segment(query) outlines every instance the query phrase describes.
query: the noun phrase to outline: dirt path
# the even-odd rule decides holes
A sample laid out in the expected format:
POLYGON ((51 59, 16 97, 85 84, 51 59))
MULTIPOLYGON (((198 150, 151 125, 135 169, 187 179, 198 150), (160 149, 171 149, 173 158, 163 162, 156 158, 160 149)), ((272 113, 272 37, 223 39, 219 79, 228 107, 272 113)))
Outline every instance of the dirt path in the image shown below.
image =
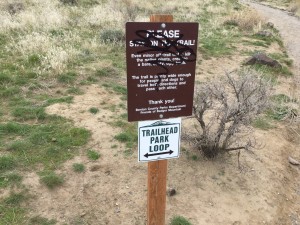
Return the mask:
POLYGON ((289 56, 294 60, 295 72, 297 77, 300 77, 300 19, 296 17, 289 15, 288 12, 281 10, 272 8, 267 6, 252 2, 246 1, 241 2, 248 4, 255 9, 262 15, 270 22, 272 22, 279 31, 283 39, 285 45, 287 49, 289 56))

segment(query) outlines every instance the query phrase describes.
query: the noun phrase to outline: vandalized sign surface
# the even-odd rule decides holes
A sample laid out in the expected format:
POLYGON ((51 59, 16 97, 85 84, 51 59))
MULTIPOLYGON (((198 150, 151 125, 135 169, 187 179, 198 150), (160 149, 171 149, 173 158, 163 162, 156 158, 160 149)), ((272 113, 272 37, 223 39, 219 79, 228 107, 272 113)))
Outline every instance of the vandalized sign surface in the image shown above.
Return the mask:
POLYGON ((180 151, 180 144, 181 122, 181 118, 173 118, 173 119, 153 121, 145 121, 139 122, 138 149, 139 154, 138 157, 140 162, 144 162, 160 160, 174 158, 178 158, 180 151))
POLYGON ((195 73, 196 58, 198 35, 198 23, 158 23, 154 22, 146 23, 130 22, 126 24, 126 47, 127 69, 128 107, 128 121, 138 121, 162 119, 185 116, 190 116, 192 113, 195 73))

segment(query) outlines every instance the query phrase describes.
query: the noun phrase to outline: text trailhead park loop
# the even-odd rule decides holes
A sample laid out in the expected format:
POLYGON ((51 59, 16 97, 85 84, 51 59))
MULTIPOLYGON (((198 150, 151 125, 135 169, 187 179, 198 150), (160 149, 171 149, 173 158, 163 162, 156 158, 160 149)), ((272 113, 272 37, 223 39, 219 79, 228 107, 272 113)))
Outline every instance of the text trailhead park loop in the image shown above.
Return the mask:
POLYGON ((126 24, 126 41, 127 75, 128 101, 128 121, 140 121, 162 119, 172 118, 192 115, 196 59, 198 36, 198 23, 158 23, 154 22, 146 23, 130 22, 126 24))
POLYGON ((138 162, 145 162, 161 160, 173 158, 178 158, 180 154, 180 146, 181 124, 181 118, 173 118, 171 119, 162 120, 156 121, 142 121, 138 123, 138 158, 138 162))

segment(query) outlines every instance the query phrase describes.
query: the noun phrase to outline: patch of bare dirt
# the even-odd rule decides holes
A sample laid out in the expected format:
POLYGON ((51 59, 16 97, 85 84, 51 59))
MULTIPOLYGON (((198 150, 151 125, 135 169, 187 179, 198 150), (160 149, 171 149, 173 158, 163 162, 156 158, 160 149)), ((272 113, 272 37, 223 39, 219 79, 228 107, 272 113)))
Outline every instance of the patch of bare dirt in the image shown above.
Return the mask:
MULTIPOLYGON (((294 206, 299 206, 300 188, 297 180, 299 176, 299 168, 289 165, 287 158, 292 154, 295 158, 300 159, 298 144, 289 139, 290 135, 284 127, 278 126, 278 128, 268 131, 257 131, 256 135, 259 142, 264 143, 264 147, 252 153, 242 152, 240 160, 242 168, 238 168, 236 152, 229 154, 212 161, 206 160, 187 143, 182 143, 188 151, 183 153, 179 159, 169 160, 168 177, 168 186, 176 188, 177 194, 171 197, 167 197, 167 220, 176 215, 182 215, 190 219, 193 224, 254 224, 296 224, 300 219, 294 206), (198 155, 198 161, 190 160, 193 154, 198 155)), ((108 224, 141 225, 146 224, 147 164, 137 162, 137 151, 131 156, 124 156, 123 152, 125 148, 114 141, 113 137, 119 130, 109 125, 109 121, 114 117, 114 113, 107 106, 111 104, 118 105, 121 101, 118 96, 112 94, 97 85, 86 87, 84 95, 76 96, 73 104, 54 104, 47 109, 48 113, 61 115, 74 121, 75 125, 87 128, 92 131, 92 139, 89 145, 101 153, 101 158, 96 161, 92 161, 87 158, 84 149, 81 155, 67 162, 58 172, 64 174, 66 181, 63 186, 54 190, 49 190, 40 184, 38 177, 35 173, 28 173, 23 184, 28 186, 35 197, 30 204, 32 211, 31 217, 38 214, 44 217, 57 219, 59 225, 68 224, 108 224), (75 173, 72 168, 73 163, 83 163, 86 167, 86 173, 75 173), (92 107, 98 107, 100 110, 98 114, 92 114, 87 110, 92 107), (116 149, 112 148, 113 143, 120 146, 116 149)), ((183 119, 183 130, 190 130, 195 122, 193 119, 183 119)))

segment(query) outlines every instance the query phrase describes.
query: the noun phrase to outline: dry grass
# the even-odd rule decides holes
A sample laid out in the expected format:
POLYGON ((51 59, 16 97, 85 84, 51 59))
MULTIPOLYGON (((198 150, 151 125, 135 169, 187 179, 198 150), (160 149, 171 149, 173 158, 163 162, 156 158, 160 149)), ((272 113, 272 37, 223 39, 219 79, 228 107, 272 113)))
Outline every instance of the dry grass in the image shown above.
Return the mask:
POLYGON ((8 0, 4 0, 0 6, 1 9, 0 14, 0 21, 3 21, 0 24, 0 31, 13 29, 28 30, 29 28, 33 30, 44 30, 44 31, 67 25, 67 11, 61 7, 57 7, 59 3, 55 0, 46 0, 42 1, 34 0, 27 1, 24 3, 18 3, 23 5, 23 8, 15 13, 14 14, 10 13, 9 8, 12 4, 13 5, 17 3, 8 0))
POLYGON ((288 10, 294 14, 295 15, 300 17, 300 0, 296 0, 292 1, 288 7, 288 10))
POLYGON ((225 23, 229 23, 237 25, 241 30, 251 32, 260 30, 263 23, 265 23, 265 19, 261 17, 261 15, 256 12, 257 11, 246 9, 248 10, 246 10, 235 12, 230 15, 225 19, 225 23))

